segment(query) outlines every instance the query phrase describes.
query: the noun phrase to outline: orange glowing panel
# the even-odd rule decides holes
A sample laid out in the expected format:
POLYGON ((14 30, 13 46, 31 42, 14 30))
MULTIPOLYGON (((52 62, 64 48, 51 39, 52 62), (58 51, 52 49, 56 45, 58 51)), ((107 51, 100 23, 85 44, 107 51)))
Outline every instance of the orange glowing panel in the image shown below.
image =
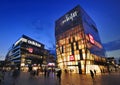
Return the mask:
POLYGON ((74 55, 70 55, 70 61, 74 61, 75 60, 74 55))

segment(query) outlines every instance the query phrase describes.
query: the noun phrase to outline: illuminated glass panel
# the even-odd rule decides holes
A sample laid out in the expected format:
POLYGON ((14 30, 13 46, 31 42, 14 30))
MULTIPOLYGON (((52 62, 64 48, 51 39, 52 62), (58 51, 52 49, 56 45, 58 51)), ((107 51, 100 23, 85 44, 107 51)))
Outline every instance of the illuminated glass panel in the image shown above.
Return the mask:
POLYGON ((86 64, 90 65, 90 61, 86 61, 86 64))
POLYGON ((87 59, 90 59, 90 53, 87 52, 87 59))
POLYGON ((85 64, 83 60, 81 61, 81 65, 84 65, 85 64))
POLYGON ((83 53, 83 59, 85 59, 86 55, 87 54, 83 53))
POLYGON ((97 73, 98 73, 102 72, 100 71, 100 67, 97 65, 86 65, 86 73, 90 73, 90 69, 91 70, 94 72, 95 69, 97 73))

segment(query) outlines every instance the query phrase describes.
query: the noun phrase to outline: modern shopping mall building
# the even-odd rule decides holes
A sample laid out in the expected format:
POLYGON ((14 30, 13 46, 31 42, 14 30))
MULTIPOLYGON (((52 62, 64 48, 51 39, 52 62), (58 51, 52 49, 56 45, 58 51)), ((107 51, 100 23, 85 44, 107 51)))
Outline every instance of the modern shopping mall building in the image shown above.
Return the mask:
POLYGON ((39 67, 44 67, 46 64, 47 66, 46 57, 48 53, 46 49, 44 48, 44 44, 41 43, 25 35, 21 35, 23 36, 17 40, 12 46, 7 54, 5 61, 6 61, 6 65, 7 67, 16 66, 22 70, 27 71, 29 68, 30 65, 33 69, 41 68, 39 67))
POLYGON ((104 47, 103 47, 100 39, 98 30, 95 23, 94 22, 86 12, 78 5, 79 6, 77 6, 68 12, 57 20, 56 20, 55 24, 55 28, 56 46, 57 58, 58 66, 64 70, 73 71, 71 72, 76 73, 85 74, 90 72, 90 70, 96 70, 98 73, 103 71, 107 71, 107 65, 105 56, 105 52, 104 47))

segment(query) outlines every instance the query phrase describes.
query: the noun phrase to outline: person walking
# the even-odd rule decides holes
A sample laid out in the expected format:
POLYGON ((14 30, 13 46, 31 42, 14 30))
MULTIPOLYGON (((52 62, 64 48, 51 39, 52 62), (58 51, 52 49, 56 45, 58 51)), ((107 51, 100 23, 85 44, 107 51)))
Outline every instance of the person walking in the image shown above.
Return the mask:
POLYGON ((59 83, 61 80, 61 76, 62 72, 60 68, 57 72, 57 78, 59 79, 59 83))
POLYGON ((94 73, 96 77, 96 70, 94 68, 94 73))
POLYGON ((90 70, 90 74, 92 79, 94 79, 94 74, 92 70, 90 70))
POLYGON ((47 77, 49 77, 50 73, 50 69, 47 69, 47 77))
POLYGON ((44 72, 44 76, 46 79, 47 71, 46 67, 45 66, 44 72))

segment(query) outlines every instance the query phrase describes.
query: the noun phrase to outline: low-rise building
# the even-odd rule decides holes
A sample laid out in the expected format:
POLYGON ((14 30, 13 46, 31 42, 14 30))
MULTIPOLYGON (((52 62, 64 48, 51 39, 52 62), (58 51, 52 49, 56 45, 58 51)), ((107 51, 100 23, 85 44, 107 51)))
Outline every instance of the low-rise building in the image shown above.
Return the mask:
POLYGON ((113 72, 117 70, 117 66, 115 65, 117 65, 116 61, 114 57, 107 57, 108 68, 109 72, 113 72))
POLYGON ((12 46, 7 54, 5 61, 6 61, 6 66, 9 67, 13 67, 15 66, 24 71, 26 71, 30 68, 28 67, 32 67, 32 69, 45 68, 43 67, 47 65, 47 63, 46 58, 48 53, 46 49, 44 48, 44 44, 41 43, 25 35, 21 35, 23 36, 17 40, 12 46))

